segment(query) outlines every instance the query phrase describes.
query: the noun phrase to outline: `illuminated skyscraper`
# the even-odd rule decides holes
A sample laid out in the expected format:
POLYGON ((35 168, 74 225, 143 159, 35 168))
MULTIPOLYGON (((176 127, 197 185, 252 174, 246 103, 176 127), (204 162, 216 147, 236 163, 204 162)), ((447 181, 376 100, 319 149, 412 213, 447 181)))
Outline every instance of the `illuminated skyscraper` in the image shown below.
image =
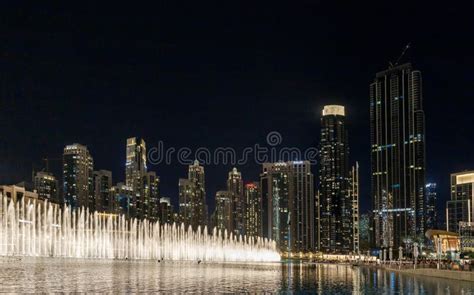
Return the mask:
POLYGON ((350 190, 349 150, 347 130, 345 124, 345 107, 337 105, 328 105, 322 110, 321 127, 320 156, 319 167, 319 178, 320 184, 319 188, 320 222, 320 250, 324 252, 347 253, 353 251, 353 202, 350 190))
POLYGON ((233 192, 233 209, 232 213, 233 217, 232 225, 233 231, 235 235, 244 235, 244 206, 245 204, 243 194, 243 183, 241 173, 235 167, 228 174, 227 186, 227 190, 233 192))
POLYGON ((207 223, 207 210, 205 190, 205 178, 204 167, 199 165, 199 161, 195 161, 194 164, 189 166, 188 173, 188 179, 179 179, 179 208, 181 220, 187 226, 191 225, 195 230, 200 225, 202 230, 207 223))
POLYGON ((422 81, 421 72, 412 68, 411 63, 393 66, 384 71, 377 73, 374 82, 370 84, 371 174, 371 192, 373 216, 373 242, 375 247, 389 247, 396 248, 403 244, 404 240, 424 237, 425 211, 424 203, 425 177, 425 136, 424 115, 422 101, 422 81))
POLYGON ((160 216, 159 220, 161 224, 168 223, 166 224, 171 224, 174 222, 173 217, 174 210, 173 209, 170 198, 165 197, 161 197, 160 200, 160 208, 159 212, 160 216))
POLYGON ((426 230, 433 229, 438 229, 437 206, 436 207, 437 199, 437 184, 435 183, 428 183, 425 187, 425 195, 426 213, 425 224, 426 224, 425 228, 426 230))
POLYGON ((460 228, 459 225, 460 222, 466 222, 469 224, 473 224, 474 210, 474 171, 464 171, 466 172, 455 173, 451 174, 451 200, 447 201, 446 206, 446 223, 448 231, 459 233, 460 228))
POLYGON ((137 208, 137 217, 142 218, 146 218, 150 220, 154 221, 158 220, 159 216, 160 201, 159 200, 159 178, 154 171, 148 171, 143 178, 143 190, 141 206, 137 208))
POLYGON ((247 236, 260 237, 262 236, 262 224, 261 220, 262 216, 262 206, 260 190, 258 182, 253 182, 245 185, 244 190, 244 197, 245 201, 244 212, 244 224, 245 232, 247 236))
POLYGON ((234 216, 234 207, 233 209, 234 193, 231 191, 219 191, 216 193, 215 202, 216 206, 214 216, 214 222, 215 222, 214 226, 223 233, 226 230, 228 234, 234 232, 233 226, 234 216))
POLYGON ((353 253, 359 253, 360 249, 360 230, 359 199, 359 165, 357 161, 356 164, 352 168, 350 172, 350 178, 349 195, 352 201, 352 237, 353 247, 352 249, 353 253))
POLYGON ((76 143, 71 145, 67 145, 64 149, 63 156, 63 185, 64 199, 67 204, 73 207, 85 207, 91 209, 95 208, 93 190, 93 160, 86 146, 76 143))
POLYGON ((291 170, 288 164, 284 162, 276 163, 263 163, 263 171, 260 177, 260 182, 263 208, 262 213, 262 218, 263 236, 267 238, 272 239, 276 242, 281 251, 293 251, 294 239, 292 239, 291 234, 294 233, 294 214, 292 214, 294 202, 294 193, 293 178, 291 174, 291 170))
POLYGON ((113 195, 111 191, 112 185, 112 172, 107 170, 100 170, 98 171, 93 171, 93 176, 94 198, 94 211, 113 213, 115 207, 113 195))
POLYGON ((130 214, 134 216, 138 215, 143 216, 145 202, 143 180, 147 171, 147 162, 146 145, 144 139, 138 139, 135 137, 127 138, 125 172, 126 186, 132 189, 133 194, 130 206, 130 214))
POLYGON ((34 187, 40 199, 45 199, 51 202, 57 203, 59 204, 63 203, 63 200, 59 198, 58 187, 58 182, 54 176, 50 173, 46 172, 37 172, 34 178, 34 187))
POLYGON ((314 183, 314 178, 311 172, 311 165, 309 161, 295 161, 291 162, 286 162, 291 172, 290 177, 292 178, 291 183, 293 186, 293 190, 289 190, 294 193, 293 200, 293 210, 292 214, 294 218, 294 233, 292 237, 294 240, 294 252, 306 252, 315 250, 316 233, 315 222, 315 214, 316 208, 315 204, 314 183))

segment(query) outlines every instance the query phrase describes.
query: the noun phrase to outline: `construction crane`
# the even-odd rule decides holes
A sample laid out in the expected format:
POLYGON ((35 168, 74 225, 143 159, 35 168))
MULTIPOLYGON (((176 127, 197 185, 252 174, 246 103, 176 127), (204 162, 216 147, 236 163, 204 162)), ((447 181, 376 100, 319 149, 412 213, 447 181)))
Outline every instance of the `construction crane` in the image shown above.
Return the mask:
POLYGON ((404 48, 402 52, 398 58, 395 62, 396 63, 389 62, 389 68, 392 68, 398 65, 399 62, 405 54, 406 52, 410 47, 411 43, 408 43, 404 48))

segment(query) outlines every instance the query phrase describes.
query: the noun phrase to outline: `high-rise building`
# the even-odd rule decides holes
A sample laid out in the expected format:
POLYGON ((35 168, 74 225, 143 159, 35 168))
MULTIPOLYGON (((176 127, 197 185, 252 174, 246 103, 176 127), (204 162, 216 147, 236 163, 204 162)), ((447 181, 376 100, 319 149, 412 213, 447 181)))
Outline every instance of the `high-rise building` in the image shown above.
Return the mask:
POLYGON ((460 222, 464 222, 470 224, 473 222, 474 210, 474 170, 472 171, 468 171, 451 174, 451 200, 447 201, 446 206, 446 225, 448 231, 459 233, 460 229, 460 222))
POLYGON ((160 216, 159 220, 161 224, 171 224, 175 221, 173 219, 173 215, 174 209, 173 211, 173 206, 171 203, 170 198, 165 197, 161 197, 160 200, 160 207, 159 212, 160 216))
POLYGON ((274 240, 281 251, 289 252, 293 250, 294 238, 292 239, 291 234, 294 233, 294 214, 292 215, 294 200, 294 191, 292 172, 288 164, 284 162, 276 163, 263 163, 263 171, 260 177, 260 183, 263 207, 262 214, 262 220, 263 236, 274 240))
POLYGON ((127 138, 125 172, 126 186, 132 189, 133 193, 130 208, 130 214, 133 216, 139 216, 141 217, 145 214, 142 212, 146 211, 144 191, 143 180, 147 172, 147 162, 146 145, 144 140, 135 137, 127 138))
POLYGON ((137 210, 136 214, 138 218, 146 218, 153 221, 158 220, 159 216, 160 201, 159 198, 159 178, 154 171, 148 171, 143 177, 143 192, 141 196, 141 205, 135 209, 137 210))
POLYGON ((217 191, 215 198, 215 202, 216 206, 214 216, 214 226, 219 230, 223 232, 227 230, 227 234, 234 233, 234 207, 233 208, 234 202, 234 192, 230 191, 217 191))
POLYGON ((188 175, 188 179, 193 185, 195 199, 194 200, 194 204, 195 208, 194 212, 195 216, 193 218, 193 228, 197 228, 200 224, 201 228, 207 225, 208 217, 208 210, 206 202, 205 179, 205 174, 204 167, 200 165, 196 159, 193 164, 189 166, 188 175))
POLYGON ((93 160, 86 146, 75 143, 74 144, 65 146, 63 154, 63 185, 64 199, 66 203, 74 208, 79 207, 85 207, 90 209, 94 209, 93 180, 93 160))
POLYGON ((314 178, 311 172, 311 165, 309 161, 294 161, 292 162, 286 162, 291 172, 292 181, 293 189, 289 191, 294 193, 293 200, 293 212, 291 213, 294 217, 294 234, 291 236, 294 241, 294 252, 306 252, 315 250, 316 233, 315 222, 315 213, 316 209, 315 205, 314 184, 314 178))
POLYGON ((424 115, 422 101, 422 79, 421 72, 412 68, 411 64, 407 64, 392 66, 387 70, 377 73, 374 82, 370 84, 370 115, 371 159, 371 190, 373 221, 372 241, 375 247, 389 247, 396 248, 408 240, 424 237, 425 211, 424 205, 425 175, 425 132, 424 115))
POLYGON ((243 183, 241 173, 236 169, 238 168, 233 168, 228 175, 227 186, 227 190, 233 192, 232 221, 232 229, 235 235, 242 235, 245 233, 244 228, 244 206, 245 206, 243 194, 243 183))
POLYGON ((359 253, 360 249, 360 228, 359 224, 360 220, 359 209, 359 165, 357 161, 356 163, 352 168, 350 172, 350 179, 349 194, 351 198, 352 202, 352 240, 353 244, 352 253, 359 253))
POLYGON ((117 183, 116 185, 111 188, 111 193, 113 197, 114 204, 114 212, 118 214, 122 214, 128 217, 130 217, 130 206, 133 194, 133 192, 131 188, 127 186, 123 183, 117 183))
POLYGON ((107 170, 101 170, 97 171, 93 171, 93 176, 94 198, 94 211, 113 213, 115 209, 115 206, 113 194, 111 193, 112 183, 112 172, 107 170))
POLYGON ((427 183, 425 187, 425 206, 426 210, 425 219, 425 230, 433 229, 437 229, 438 227, 437 210, 436 202, 437 204, 437 184, 435 183, 427 183))
POLYGON ((195 217, 196 206, 195 203, 195 191, 194 187, 193 182, 186 178, 181 178, 178 183, 179 189, 179 208, 180 222, 181 222, 188 226, 194 223, 195 217))
POLYGON ((320 154, 319 169, 319 191, 320 229, 319 227, 320 243, 319 247, 322 252, 345 253, 353 252, 353 202, 350 190, 349 152, 348 137, 345 121, 345 110, 344 106, 336 105, 326 105, 322 111, 321 126, 320 154))
POLYGON ((244 197, 245 201, 244 212, 244 226, 245 232, 247 236, 260 237, 262 236, 262 224, 261 220, 262 214, 262 206, 260 190, 258 182, 253 182, 245 185, 244 190, 244 197))
POLYGON ((36 172, 34 179, 34 187, 40 199, 45 199, 54 203, 61 204, 64 202, 59 198, 58 187, 58 182, 54 176, 54 175, 48 172, 36 172))

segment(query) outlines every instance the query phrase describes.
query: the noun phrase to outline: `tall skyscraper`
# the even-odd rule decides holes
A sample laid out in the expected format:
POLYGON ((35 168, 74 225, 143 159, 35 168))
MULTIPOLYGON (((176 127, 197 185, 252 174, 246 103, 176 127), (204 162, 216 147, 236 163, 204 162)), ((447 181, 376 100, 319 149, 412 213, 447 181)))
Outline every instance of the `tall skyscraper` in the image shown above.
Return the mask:
POLYGON ((126 182, 126 186, 132 189, 132 198, 130 206, 130 212, 132 216, 138 216, 143 217, 145 210, 146 212, 143 180, 147 172, 147 162, 146 145, 144 140, 135 137, 127 138, 126 153, 125 176, 126 182))
POLYGON ((45 199, 53 203, 62 204, 63 200, 59 198, 58 188, 58 182, 52 173, 45 172, 36 172, 34 179, 34 187, 40 199, 45 199))
POLYGON ((113 196, 111 192, 112 184, 112 172, 107 170, 101 170, 97 171, 93 171, 93 176, 94 198, 94 211, 113 213, 115 205, 113 196))
POLYGON ((349 194, 351 198, 352 202, 352 235, 353 247, 352 249, 353 253, 359 253, 360 249, 360 229, 359 222, 360 224, 359 205, 359 165, 357 161, 356 163, 352 168, 350 172, 350 179, 349 194))
POLYGON ((188 173, 188 179, 179 179, 179 200, 180 208, 179 208, 181 220, 187 226, 191 225, 195 231, 199 225, 202 230, 206 224, 207 226, 207 217, 208 219, 207 210, 205 188, 205 178, 204 167, 199 165, 199 161, 195 161, 192 165, 189 166, 188 173))
POLYGON ((193 164, 189 166, 188 179, 193 183, 195 192, 196 212, 196 226, 199 225, 202 227, 206 226, 208 222, 208 209, 206 201, 205 180, 205 174, 204 167, 200 165, 197 159, 193 164))
POLYGON ((223 233, 225 230, 229 234, 234 232, 234 206, 233 208, 234 200, 234 193, 231 191, 217 191, 215 198, 215 202, 216 206, 214 216, 214 222, 215 222, 214 226, 223 233))
POLYGON ((233 217, 232 216, 233 231, 235 235, 242 235, 245 233, 244 228, 244 206, 245 204, 243 194, 243 183, 241 173, 236 169, 238 168, 233 168, 228 175, 227 186, 227 190, 233 192, 233 209, 232 213, 233 217))
POLYGON ((425 136, 424 115, 422 101, 422 81, 421 72, 412 68, 411 64, 406 64, 394 66, 384 71, 377 73, 374 82, 370 84, 371 174, 371 192, 373 215, 373 242, 375 247, 389 247, 396 248, 403 244, 403 240, 421 238, 424 234, 425 215, 424 201, 425 179, 425 136))
POLYGON ((90 209, 94 209, 93 180, 93 160, 86 146, 75 143, 74 144, 65 146, 63 154, 63 189, 65 202, 72 207, 81 207, 83 206, 90 209))
POLYGON ((460 222, 466 222, 472 225, 474 213, 474 171, 465 171, 451 174, 451 200, 447 201, 446 206, 446 220, 447 230, 452 232, 459 233, 460 228, 459 225, 460 222))
POLYGON ((144 175, 143 180, 143 185, 142 204, 141 208, 137 208, 137 217, 142 218, 146 218, 150 220, 154 221, 158 220, 159 216, 160 201, 159 200, 159 178, 154 171, 149 171, 144 175))
POLYGON ((160 216, 159 220, 161 224, 165 223, 170 224, 174 222, 173 217, 174 210, 173 209, 170 198, 165 197, 161 197, 160 200, 160 208, 159 212, 160 216))
POLYGON ((132 200, 133 192, 131 188, 127 186, 123 183, 117 183, 116 185, 111 188, 111 193, 113 198, 114 206, 114 213, 121 214, 125 215, 125 216, 129 217, 131 216, 130 209, 130 205, 132 200))
POLYGON ((267 238, 272 239, 276 242, 281 251, 289 252, 293 250, 294 240, 291 236, 294 231, 295 222, 292 214, 294 202, 294 190, 292 173, 289 164, 282 162, 276 163, 263 163, 263 171, 260 177, 260 182, 262 197, 263 208, 262 213, 262 218, 263 236, 267 238))
POLYGON ((425 230, 433 229, 437 229, 438 227, 437 208, 436 204, 437 202, 437 184, 435 183, 427 183, 425 187, 425 203, 426 211, 425 226, 425 230))
POLYGON ((316 233, 315 224, 315 213, 316 209, 315 205, 314 184, 314 178, 311 172, 311 165, 309 161, 294 161, 292 162, 286 162, 291 172, 290 176, 292 179, 293 190, 289 191, 294 193, 293 200, 293 210, 292 214, 294 215, 294 227, 295 233, 291 236, 294 240, 294 252, 306 252, 315 250, 316 233))
POLYGON ((320 154, 319 169, 319 180, 320 184, 319 188, 320 222, 320 250, 324 252, 347 253, 353 251, 353 202, 350 190, 349 150, 347 130, 345 124, 345 107, 337 105, 326 105, 322 111, 321 126, 320 154))
POLYGON ((260 237, 262 236, 262 224, 261 220, 262 216, 262 206, 260 190, 258 182, 253 182, 245 185, 244 190, 244 197, 245 201, 244 212, 244 224, 245 232, 247 236, 260 237))
POLYGON ((184 223, 187 226, 194 224, 196 224, 195 219, 196 214, 194 213, 196 210, 195 191, 193 182, 186 178, 181 178, 178 183, 179 189, 179 208, 180 222, 184 223))

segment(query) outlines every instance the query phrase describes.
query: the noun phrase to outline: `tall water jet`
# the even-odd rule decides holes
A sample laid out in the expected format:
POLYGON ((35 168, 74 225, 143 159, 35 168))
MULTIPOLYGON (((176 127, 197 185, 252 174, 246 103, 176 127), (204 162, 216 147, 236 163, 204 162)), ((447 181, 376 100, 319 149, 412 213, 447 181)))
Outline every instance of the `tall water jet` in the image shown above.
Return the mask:
POLYGON ((146 220, 128 219, 121 215, 92 212, 83 208, 73 210, 69 207, 62 208, 58 205, 43 201, 22 199, 15 203, 6 196, 0 196, 0 255, 7 255, 109 259, 151 259, 229 262, 271 262, 280 260, 275 242, 267 239, 233 235, 213 229, 212 234, 208 234, 207 228, 199 228, 194 232, 190 226, 187 230, 183 224, 163 224, 146 220))

